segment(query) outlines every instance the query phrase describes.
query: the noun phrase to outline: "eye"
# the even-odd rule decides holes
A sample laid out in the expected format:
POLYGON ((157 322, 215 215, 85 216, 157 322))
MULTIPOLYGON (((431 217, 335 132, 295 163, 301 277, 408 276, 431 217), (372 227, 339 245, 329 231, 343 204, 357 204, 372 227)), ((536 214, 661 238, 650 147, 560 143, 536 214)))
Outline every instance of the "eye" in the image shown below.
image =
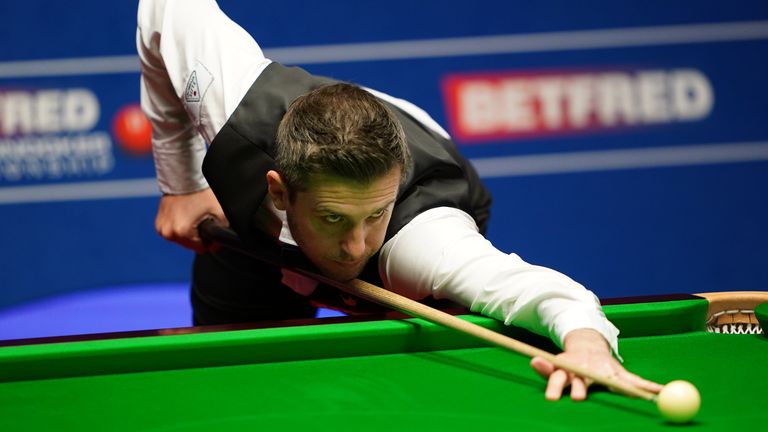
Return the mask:
POLYGON ((343 218, 342 216, 335 214, 328 214, 324 216, 323 217, 324 221, 331 224, 335 224, 341 222, 343 218))
POLYGON ((371 215, 370 218, 375 219, 381 218, 386 212, 386 208, 379 210, 371 215))

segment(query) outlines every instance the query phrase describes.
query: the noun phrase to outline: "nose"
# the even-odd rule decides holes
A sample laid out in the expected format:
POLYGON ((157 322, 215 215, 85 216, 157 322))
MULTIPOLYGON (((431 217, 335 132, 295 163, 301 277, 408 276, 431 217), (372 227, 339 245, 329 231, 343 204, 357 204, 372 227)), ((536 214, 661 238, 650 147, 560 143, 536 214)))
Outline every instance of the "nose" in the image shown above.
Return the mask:
POLYGON ((348 259, 351 261, 356 261, 364 257, 366 249, 366 237, 367 231, 364 225, 361 224, 348 231, 342 239, 340 243, 343 258, 348 259))

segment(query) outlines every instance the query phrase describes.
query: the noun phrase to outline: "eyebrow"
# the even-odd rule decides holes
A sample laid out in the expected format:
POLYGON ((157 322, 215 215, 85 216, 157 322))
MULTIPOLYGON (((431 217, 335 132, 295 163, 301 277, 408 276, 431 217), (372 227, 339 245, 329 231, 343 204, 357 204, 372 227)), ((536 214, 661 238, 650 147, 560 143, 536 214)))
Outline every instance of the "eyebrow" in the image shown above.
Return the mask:
MULTIPOLYGON (((344 216, 344 217, 348 216, 346 213, 340 212, 330 208, 322 206, 315 208, 315 212, 320 213, 329 213, 340 216, 344 216)), ((395 203, 396 199, 392 199, 382 206, 376 209, 372 213, 376 213, 384 210, 395 203)))

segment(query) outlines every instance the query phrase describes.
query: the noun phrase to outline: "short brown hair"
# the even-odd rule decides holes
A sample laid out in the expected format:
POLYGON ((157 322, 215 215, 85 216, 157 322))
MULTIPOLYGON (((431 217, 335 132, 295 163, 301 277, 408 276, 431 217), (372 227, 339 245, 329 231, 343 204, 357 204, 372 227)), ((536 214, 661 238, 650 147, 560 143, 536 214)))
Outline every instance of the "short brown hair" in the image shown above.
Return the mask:
POLYGON ((290 193, 307 188, 310 175, 319 174, 330 174, 365 184, 384 176, 394 168, 399 166, 403 181, 410 170, 411 157, 401 125, 394 113, 382 102, 368 92, 352 84, 340 83, 321 87, 297 98, 288 109, 280 123, 276 139, 276 158, 277 168, 286 183, 290 193))

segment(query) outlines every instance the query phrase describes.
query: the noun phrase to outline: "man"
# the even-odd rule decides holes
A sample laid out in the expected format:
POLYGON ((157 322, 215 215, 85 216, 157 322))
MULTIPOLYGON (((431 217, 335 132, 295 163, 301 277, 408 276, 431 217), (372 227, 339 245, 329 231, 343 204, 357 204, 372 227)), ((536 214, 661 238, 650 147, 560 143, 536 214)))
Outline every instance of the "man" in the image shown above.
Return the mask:
MULTIPOLYGON (((594 295, 576 282, 552 270, 530 264, 498 250, 482 236, 491 199, 470 165, 458 152, 448 136, 426 113, 405 101, 370 90, 313 76, 298 68, 287 68, 265 58, 257 43, 246 32, 222 13, 213 0, 142 1, 139 5, 137 43, 142 65, 142 105, 153 126, 154 156, 162 193, 155 227, 162 236, 198 251, 193 270, 192 300, 197 324, 311 316, 314 311, 313 300, 329 298, 323 287, 294 273, 266 267, 230 251, 205 252, 196 231, 196 225, 209 214, 229 224, 248 245, 270 250, 343 282, 359 276, 414 299, 436 298, 454 301, 476 311, 548 336, 565 350, 559 355, 653 392, 661 387, 628 372, 612 357, 617 351, 617 329, 606 320, 594 295)), ((585 399, 589 382, 554 367, 542 359, 532 359, 532 367, 548 380, 546 398, 558 399, 569 384, 573 400, 585 399)))

